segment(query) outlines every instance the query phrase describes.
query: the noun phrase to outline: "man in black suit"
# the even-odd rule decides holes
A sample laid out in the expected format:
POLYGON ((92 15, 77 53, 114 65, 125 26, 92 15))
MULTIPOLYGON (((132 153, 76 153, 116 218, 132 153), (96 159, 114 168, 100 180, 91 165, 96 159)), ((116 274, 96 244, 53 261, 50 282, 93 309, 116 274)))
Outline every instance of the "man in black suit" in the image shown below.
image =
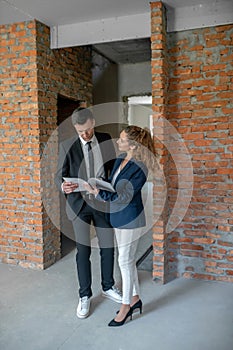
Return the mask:
POLYGON ((91 248, 90 227, 92 222, 95 228, 100 249, 101 263, 102 295, 117 302, 121 303, 122 299, 118 290, 114 285, 113 271, 114 263, 114 251, 113 230, 106 218, 107 207, 107 203, 101 203, 95 199, 93 195, 88 194, 84 191, 78 191, 78 185, 71 182, 64 182, 63 177, 77 177, 87 180, 91 177, 102 177, 107 178, 113 164, 115 156, 115 150, 110 135, 106 133, 94 132, 95 122, 93 115, 89 109, 81 108, 77 108, 71 116, 73 125, 77 133, 76 136, 61 143, 59 153, 58 169, 55 180, 59 187, 65 195, 66 199, 66 210, 68 218, 72 221, 76 239, 77 250, 76 259, 79 284, 79 303, 77 309, 77 316, 80 318, 85 318, 89 315, 90 305, 90 299, 92 295, 91 284, 92 280, 91 275, 91 264, 90 260, 91 248), (92 154, 91 159, 88 155, 92 154))

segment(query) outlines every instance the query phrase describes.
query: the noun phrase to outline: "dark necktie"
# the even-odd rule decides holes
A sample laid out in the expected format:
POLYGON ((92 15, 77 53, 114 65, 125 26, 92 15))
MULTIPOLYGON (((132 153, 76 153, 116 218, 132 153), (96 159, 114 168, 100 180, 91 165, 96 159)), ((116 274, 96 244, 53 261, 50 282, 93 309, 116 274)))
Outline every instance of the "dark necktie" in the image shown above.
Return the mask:
POLYGON ((88 141, 90 142, 87 142, 88 148, 88 154, 89 164, 90 178, 95 176, 94 171, 94 159, 93 154, 92 147, 91 145, 92 141, 88 141))

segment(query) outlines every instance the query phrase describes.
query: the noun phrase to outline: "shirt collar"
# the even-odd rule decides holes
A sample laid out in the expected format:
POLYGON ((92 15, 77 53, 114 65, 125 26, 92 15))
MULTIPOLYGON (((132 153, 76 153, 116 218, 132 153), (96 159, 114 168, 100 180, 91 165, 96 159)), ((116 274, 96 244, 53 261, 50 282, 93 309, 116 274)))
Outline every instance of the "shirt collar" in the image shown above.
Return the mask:
POLYGON ((91 141, 91 142, 95 143, 96 141, 96 137, 94 134, 93 137, 88 141, 83 140, 83 139, 80 135, 79 138, 83 146, 84 144, 84 147, 87 143, 91 141))

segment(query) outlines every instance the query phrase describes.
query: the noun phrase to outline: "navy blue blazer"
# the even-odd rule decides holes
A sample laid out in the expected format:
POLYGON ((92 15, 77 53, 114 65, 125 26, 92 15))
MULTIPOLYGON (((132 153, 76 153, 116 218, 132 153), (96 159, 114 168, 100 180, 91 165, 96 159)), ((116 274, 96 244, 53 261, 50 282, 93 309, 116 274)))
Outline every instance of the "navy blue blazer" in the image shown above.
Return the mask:
MULTIPOLYGON (((142 199, 142 195, 141 190, 147 179, 148 170, 143 162, 131 159, 120 172, 117 177, 113 186, 117 192, 113 193, 104 190, 100 190, 97 199, 103 200, 109 202, 110 206, 109 213, 108 213, 110 224, 115 228, 131 229, 145 226, 146 222, 142 199)), ((127 154, 121 154, 116 160, 112 171, 108 181, 111 182, 116 171, 127 154)))

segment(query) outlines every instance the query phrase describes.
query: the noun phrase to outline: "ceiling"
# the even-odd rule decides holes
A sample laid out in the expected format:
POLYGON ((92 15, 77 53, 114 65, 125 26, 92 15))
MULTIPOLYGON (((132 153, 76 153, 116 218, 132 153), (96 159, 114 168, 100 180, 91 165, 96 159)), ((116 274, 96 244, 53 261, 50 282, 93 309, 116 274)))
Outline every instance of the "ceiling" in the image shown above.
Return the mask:
MULTIPOLYGON (((56 26, 70 25, 80 23, 107 19, 140 14, 150 13, 150 0, 39 0, 0 0, 0 24, 6 24, 15 23, 32 19, 36 19, 51 27, 56 26)), ((116 63, 136 63, 150 60, 150 38, 135 38, 133 39, 93 44, 95 50, 116 63)), ((192 6, 200 6, 232 0, 165 0, 163 2, 167 8, 178 8, 183 9, 192 6)))
MULTIPOLYGON (((150 11, 150 0, 0 0, 0 24, 7 24, 31 19, 35 18, 42 22, 50 26, 65 24, 69 24, 113 17, 125 16, 135 14, 145 13, 150 11)), ((202 3, 213 3, 215 0, 165 0, 163 3, 172 7, 184 7, 202 3)))
POLYGON ((105 57, 109 59, 113 62, 118 64, 137 63, 148 61, 150 61, 151 57, 151 43, 149 38, 143 38, 141 39, 136 39, 120 41, 99 44, 93 45, 94 50, 101 54, 105 57))

